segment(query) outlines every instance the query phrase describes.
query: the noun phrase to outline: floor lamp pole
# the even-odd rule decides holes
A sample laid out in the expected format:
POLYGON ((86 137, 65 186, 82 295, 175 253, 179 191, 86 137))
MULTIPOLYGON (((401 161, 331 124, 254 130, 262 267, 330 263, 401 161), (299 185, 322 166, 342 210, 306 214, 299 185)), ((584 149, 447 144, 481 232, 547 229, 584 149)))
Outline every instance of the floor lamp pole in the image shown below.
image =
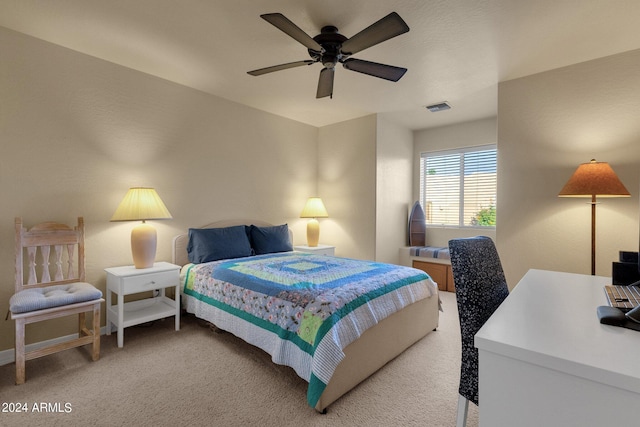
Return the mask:
POLYGON ((592 194, 591 209, 591 214, 592 218, 591 223, 591 275, 595 275, 596 267, 595 258, 596 260, 596 242, 595 244, 596 238, 596 196, 592 194))

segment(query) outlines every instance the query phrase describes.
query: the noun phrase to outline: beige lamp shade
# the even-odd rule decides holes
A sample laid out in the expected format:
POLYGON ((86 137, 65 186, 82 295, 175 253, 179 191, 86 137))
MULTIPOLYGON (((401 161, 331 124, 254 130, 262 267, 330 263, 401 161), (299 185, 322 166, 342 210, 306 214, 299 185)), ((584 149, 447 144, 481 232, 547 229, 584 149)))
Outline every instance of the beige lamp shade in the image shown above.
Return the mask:
POLYGON ((597 162, 594 158, 588 163, 584 163, 579 166, 557 196, 562 197, 587 197, 591 198, 591 274, 595 276, 596 268, 596 197, 630 197, 630 194, 608 163, 604 162, 597 162))
POLYGON ((302 218, 324 218, 328 217, 327 211, 320 197, 310 197, 307 201, 300 216, 302 218))
POLYGON ((300 216, 302 218, 311 218, 307 224, 307 245, 310 247, 317 247, 319 240, 319 231, 320 233, 318 218, 324 218, 328 217, 327 211, 322 201, 319 197, 313 197, 308 199, 300 216))
POLYGON ((129 189, 110 221, 128 221, 143 220, 171 219, 172 217, 165 205, 157 193, 155 189, 151 188, 137 187, 129 189))
POLYGON ((143 223, 133 228, 131 235, 131 245, 134 264, 135 268, 148 268, 153 266, 155 259, 157 244, 157 233, 154 227, 144 222, 148 220, 172 219, 172 216, 157 193, 153 188, 136 187, 130 188, 111 219, 111 221, 141 221, 143 223))

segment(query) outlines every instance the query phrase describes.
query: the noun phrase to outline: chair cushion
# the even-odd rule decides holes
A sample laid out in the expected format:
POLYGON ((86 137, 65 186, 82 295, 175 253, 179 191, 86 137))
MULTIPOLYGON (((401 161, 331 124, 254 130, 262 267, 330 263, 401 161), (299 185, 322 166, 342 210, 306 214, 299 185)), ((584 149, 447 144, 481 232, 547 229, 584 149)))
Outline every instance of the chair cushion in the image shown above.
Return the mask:
POLYGON ((76 282, 63 285, 56 285, 40 288, 35 288, 24 290, 13 295, 10 299, 10 311, 15 314, 45 309, 98 299, 102 297, 102 292, 89 283, 81 282, 76 282))

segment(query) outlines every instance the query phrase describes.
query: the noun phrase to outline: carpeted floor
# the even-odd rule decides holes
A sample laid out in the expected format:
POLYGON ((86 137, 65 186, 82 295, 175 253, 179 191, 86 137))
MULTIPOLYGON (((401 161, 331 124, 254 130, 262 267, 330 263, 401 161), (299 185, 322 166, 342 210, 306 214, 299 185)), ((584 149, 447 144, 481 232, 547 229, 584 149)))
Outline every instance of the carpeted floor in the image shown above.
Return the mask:
MULTIPOLYGON (((125 343, 123 349, 117 349, 116 334, 102 337, 101 360, 91 363, 86 350, 75 349, 27 362, 27 382, 19 387, 14 385, 15 365, 0 366, 0 426, 176 426, 455 426, 460 358, 460 336, 454 293, 441 293, 444 311, 441 315, 439 329, 417 343, 329 407, 327 414, 320 414, 306 405, 306 384, 291 369, 273 364, 268 355, 227 333, 214 332, 191 316, 183 316, 180 332, 175 332, 173 318, 156 322, 149 327, 133 327, 125 330, 125 343)), ((468 427, 478 426, 478 409, 470 404, 468 427)))

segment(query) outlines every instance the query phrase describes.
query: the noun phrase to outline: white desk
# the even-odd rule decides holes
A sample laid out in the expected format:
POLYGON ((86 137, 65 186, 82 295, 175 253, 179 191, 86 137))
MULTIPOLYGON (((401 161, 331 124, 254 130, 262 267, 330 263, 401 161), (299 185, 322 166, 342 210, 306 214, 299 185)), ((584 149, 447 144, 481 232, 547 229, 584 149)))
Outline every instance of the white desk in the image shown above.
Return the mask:
POLYGON ((640 332, 599 324, 595 307, 607 304, 602 286, 610 283, 610 278, 536 270, 530 270, 500 307, 475 336, 475 344, 479 351, 479 419, 481 427, 522 426, 640 426, 640 332))

